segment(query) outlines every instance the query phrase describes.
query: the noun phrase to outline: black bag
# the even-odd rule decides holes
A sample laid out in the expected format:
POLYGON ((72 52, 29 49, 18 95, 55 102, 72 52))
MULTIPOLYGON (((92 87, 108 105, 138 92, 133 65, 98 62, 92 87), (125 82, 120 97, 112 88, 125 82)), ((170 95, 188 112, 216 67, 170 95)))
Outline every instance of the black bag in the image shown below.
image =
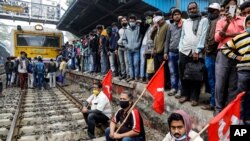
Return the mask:
POLYGON ((183 78, 183 80, 189 80, 196 81, 200 81, 200 82, 204 80, 204 73, 205 67, 203 63, 199 61, 196 62, 195 60, 194 62, 190 62, 185 65, 184 73, 183 78))

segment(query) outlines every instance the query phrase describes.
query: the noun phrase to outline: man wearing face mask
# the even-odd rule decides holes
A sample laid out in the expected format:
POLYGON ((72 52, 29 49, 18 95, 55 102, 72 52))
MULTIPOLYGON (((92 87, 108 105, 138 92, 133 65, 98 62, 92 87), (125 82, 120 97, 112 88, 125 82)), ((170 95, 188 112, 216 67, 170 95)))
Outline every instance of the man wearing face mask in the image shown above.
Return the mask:
POLYGON ((205 65, 207 70, 208 78, 208 83, 210 88, 210 92, 211 96, 210 97, 210 101, 209 105, 205 105, 205 106, 201 108, 204 110, 214 110, 215 104, 215 61, 217 52, 218 42, 215 41, 214 36, 215 32, 216 24, 220 18, 219 13, 220 15, 220 5, 217 3, 213 3, 209 5, 208 10, 208 15, 209 25, 205 43, 205 65))
POLYGON ((118 28, 116 23, 112 23, 111 31, 109 31, 109 39, 108 54, 109 58, 110 66, 112 73, 112 74, 115 78, 118 74, 118 67, 116 62, 117 58, 116 60, 117 57, 116 54, 117 56, 117 52, 118 44, 117 46, 118 36, 119 38, 118 33, 118 28))
POLYGON ((236 11, 235 9, 234 16, 233 18, 229 12, 230 6, 237 6, 237 0, 225 0, 223 4, 225 8, 226 14, 227 16, 219 20, 216 25, 215 37, 215 41, 220 43, 219 44, 217 49, 218 51, 216 58, 215 71, 216 78, 215 89, 215 100, 216 104, 215 109, 215 113, 213 114, 217 115, 226 105, 226 104, 231 102, 235 96, 234 93, 236 91, 237 87, 237 74, 236 65, 237 61, 227 58, 222 52, 221 47, 231 39, 244 31, 243 22, 244 24, 244 18, 236 15, 236 11))
POLYGON ((142 36, 140 32, 140 26, 136 25, 136 19, 137 19, 135 15, 131 15, 129 18, 129 26, 125 31, 122 40, 123 44, 125 47, 127 51, 127 54, 129 66, 129 72, 130 78, 126 80, 129 82, 134 80, 137 81, 139 80, 139 67, 140 53, 140 49, 142 36))
POLYGON ((141 116, 137 108, 134 108, 131 112, 128 118, 125 122, 125 123, 120 129, 117 134, 115 130, 118 123, 123 123, 129 111, 133 104, 133 98, 132 94, 127 91, 125 91, 120 94, 120 105, 121 109, 118 110, 112 119, 111 124, 110 122, 110 127, 105 130, 106 141, 113 141, 117 140, 126 141, 145 141, 145 134, 142 117, 141 116))
POLYGON ((107 97, 102 91, 102 85, 99 81, 95 81, 97 82, 94 82, 92 94, 87 100, 83 102, 83 107, 82 111, 84 114, 85 122, 87 123, 88 127, 88 138, 85 139, 91 139, 96 138, 94 132, 95 134, 95 126, 97 123, 101 123, 105 125, 106 126, 108 126, 108 122, 112 115, 112 108, 108 98, 107 97))
POLYGON ((249 43, 250 45, 250 16, 249 14, 246 18, 245 23, 244 21, 245 32, 235 37, 231 40, 228 41, 222 48, 222 52, 229 58, 237 61, 237 72, 238 78, 237 85, 237 89, 234 94, 234 98, 241 92, 245 91, 246 93, 242 100, 242 106, 244 107, 240 107, 244 110, 241 110, 241 120, 243 120, 244 124, 250 125, 250 108, 249 110, 250 104, 250 60, 249 56, 250 48, 249 43))
POLYGON ((123 43, 122 39, 124 35, 125 31, 128 27, 128 22, 126 18, 127 17, 123 17, 121 20, 122 29, 121 27, 119 30, 119 37, 120 37, 118 41, 117 40, 118 46, 118 55, 120 64, 121 76, 118 78, 121 80, 126 78, 129 79, 129 69, 127 56, 127 52, 123 43))
POLYGON ((150 74, 146 73, 146 69, 147 67, 145 61, 151 57, 151 53, 153 48, 153 41, 150 37, 151 33, 152 33, 153 19, 153 13, 152 11, 148 11, 144 13, 145 17, 146 21, 145 20, 146 26, 146 32, 143 38, 141 47, 140 52, 140 82, 144 82, 146 77, 146 81, 149 81, 152 76, 152 74, 150 74))
POLYGON ((169 132, 165 137, 163 140, 164 141, 191 141, 189 140, 196 141, 203 141, 203 139, 199 136, 196 135, 199 134, 192 130, 192 122, 190 117, 185 111, 181 110, 176 110, 170 115, 168 119, 168 123, 170 131, 169 132), (192 138, 197 137, 194 139, 192 138))

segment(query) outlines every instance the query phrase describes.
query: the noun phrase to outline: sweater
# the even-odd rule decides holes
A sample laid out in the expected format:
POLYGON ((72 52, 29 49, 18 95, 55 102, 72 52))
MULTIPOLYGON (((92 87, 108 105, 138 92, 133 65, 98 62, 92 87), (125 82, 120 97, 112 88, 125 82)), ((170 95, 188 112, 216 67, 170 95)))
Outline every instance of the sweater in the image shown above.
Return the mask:
POLYGON ((154 53, 159 54, 163 54, 164 52, 164 48, 165 42, 167 31, 169 27, 170 26, 166 23, 165 23, 161 26, 160 26, 158 30, 153 31, 151 35, 151 39, 155 40, 154 41, 154 53))

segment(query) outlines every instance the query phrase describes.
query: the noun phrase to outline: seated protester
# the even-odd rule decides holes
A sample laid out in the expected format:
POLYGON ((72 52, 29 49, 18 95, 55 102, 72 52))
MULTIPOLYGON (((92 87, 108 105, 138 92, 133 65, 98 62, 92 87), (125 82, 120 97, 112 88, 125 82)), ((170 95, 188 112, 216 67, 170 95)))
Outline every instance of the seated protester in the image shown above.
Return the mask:
POLYGON ((112 115, 112 108, 108 98, 101 90, 102 86, 103 85, 99 82, 94 82, 93 89, 93 93, 87 100, 83 102, 83 107, 82 112, 84 113, 84 117, 86 122, 88 126, 88 136, 90 136, 86 139, 91 139, 95 138, 94 132, 95 130, 95 126, 97 123, 101 123, 105 125, 108 125, 108 121, 109 121, 112 115), (91 107, 91 110, 89 110, 90 108, 88 107, 91 107))
POLYGON ((182 110, 176 110, 169 116, 168 121, 170 131, 169 132, 165 137, 163 140, 164 141, 185 141, 189 140, 196 141, 203 141, 203 139, 199 136, 196 135, 199 134, 192 130, 192 124, 190 116, 184 111, 182 110), (193 138, 196 137, 195 139, 193 138))
POLYGON ((138 110, 139 109, 133 108, 133 109, 125 123, 120 129, 117 134, 116 132, 115 134, 115 129, 117 124, 119 123, 123 123, 123 122, 125 119, 133 104, 133 98, 132 94, 126 91, 125 91, 120 94, 120 105, 121 109, 118 110, 115 115, 112 119, 112 122, 110 123, 110 127, 105 130, 106 141, 113 141, 117 140, 124 141, 145 141, 145 134, 143 122, 142 118, 138 110))

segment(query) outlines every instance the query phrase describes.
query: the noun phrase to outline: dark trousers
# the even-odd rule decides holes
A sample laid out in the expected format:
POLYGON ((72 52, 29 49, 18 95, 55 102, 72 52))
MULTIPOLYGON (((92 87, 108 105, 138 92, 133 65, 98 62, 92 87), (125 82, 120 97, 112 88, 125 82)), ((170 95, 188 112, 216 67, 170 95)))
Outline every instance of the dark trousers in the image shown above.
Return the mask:
POLYGON ((250 108, 249 110, 250 104, 250 70, 241 70, 243 71, 238 71, 238 75, 237 90, 235 91, 233 99, 237 97, 236 96, 240 93, 244 91, 246 92, 245 96, 242 98, 241 115, 241 119, 245 120, 243 121, 248 120, 249 122, 250 118, 250 108))
POLYGON ((27 73, 19 73, 19 81, 21 90, 23 90, 25 87, 26 81, 27 73))
POLYGON ((185 68, 186 64, 193 61, 193 58, 185 55, 186 54, 180 53, 179 56, 179 74, 181 82, 181 96, 185 97, 192 100, 198 101, 199 99, 201 86, 201 82, 197 81, 185 80, 183 79, 184 73, 185 68))
POLYGON ((215 100, 216 106, 215 108, 216 112, 220 112, 226 105, 228 103, 232 101, 235 96, 235 92, 237 88, 237 74, 236 63, 238 63, 234 60, 230 59, 224 55, 220 50, 217 54, 215 66, 215 76, 216 80, 215 85, 215 100))
POLYGON ((88 134, 90 138, 95 138, 95 127, 97 123, 101 123, 105 125, 109 124, 108 123, 109 118, 105 115, 102 113, 98 113, 92 112, 94 113, 84 113, 84 117, 86 124, 87 122, 88 128, 88 134))
POLYGON ((99 72, 100 64, 100 57, 98 53, 99 52, 92 52, 93 60, 93 72, 99 72))
MULTIPOLYGON (((164 79, 165 77, 164 82, 164 89, 169 89, 171 87, 170 82, 170 74, 169 69, 167 61, 164 66, 164 79)), ((161 65, 164 60, 163 55, 164 57, 163 53, 158 53, 160 54, 155 54, 154 57, 154 64, 155 72, 159 69, 161 65)))

